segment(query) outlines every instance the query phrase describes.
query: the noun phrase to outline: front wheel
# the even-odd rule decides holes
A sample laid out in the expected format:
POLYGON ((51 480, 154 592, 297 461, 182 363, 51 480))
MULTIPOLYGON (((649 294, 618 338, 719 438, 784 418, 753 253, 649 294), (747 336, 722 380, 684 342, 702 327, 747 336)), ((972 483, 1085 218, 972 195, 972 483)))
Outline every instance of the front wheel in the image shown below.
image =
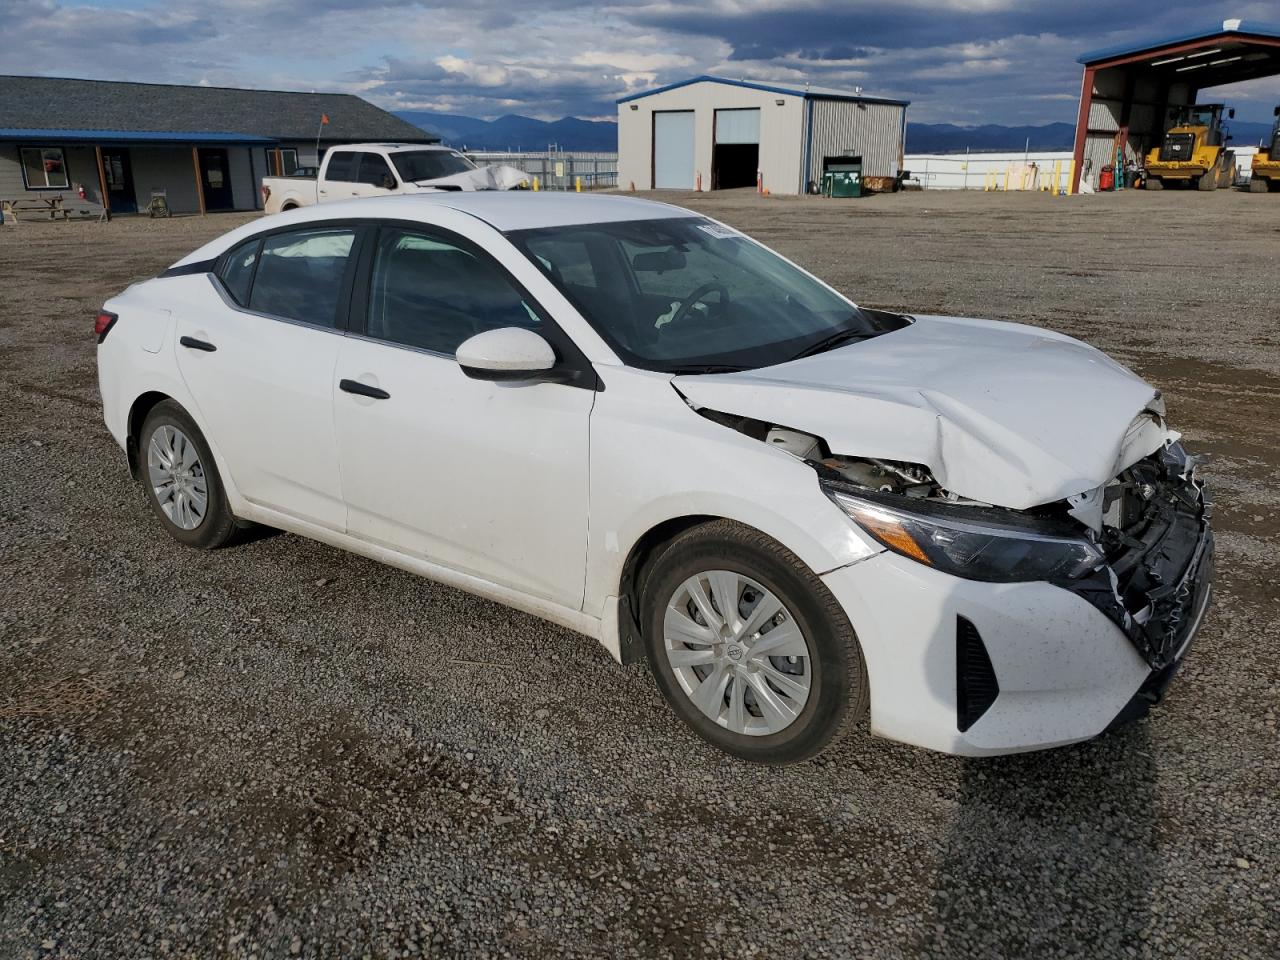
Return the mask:
POLYGON ((822 751, 866 712, 869 699, 866 671, 856 636, 842 608, 820 580, 795 555, 758 531, 729 521, 716 521, 690 529, 659 554, 644 578, 643 604, 645 651, 659 687, 677 714, 702 738, 732 755, 755 762, 780 765, 802 761, 822 751))

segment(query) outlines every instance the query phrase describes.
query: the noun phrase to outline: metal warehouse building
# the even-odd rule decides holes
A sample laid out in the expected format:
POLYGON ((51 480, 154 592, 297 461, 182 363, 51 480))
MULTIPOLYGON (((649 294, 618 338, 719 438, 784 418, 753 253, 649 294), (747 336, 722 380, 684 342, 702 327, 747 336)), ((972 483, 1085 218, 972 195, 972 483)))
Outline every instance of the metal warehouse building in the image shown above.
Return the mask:
POLYGON ((1127 159, 1142 155, 1162 139, 1177 107, 1198 103, 1200 90, 1280 75, 1280 26, 1233 18, 1173 36, 1127 44, 1087 53, 1078 58, 1084 69, 1074 149, 1075 188, 1083 177, 1095 178, 1100 167, 1114 161, 1118 145, 1122 145, 1127 159))
POLYGON ((721 189, 755 186, 758 171, 764 187, 776 194, 796 194, 815 189, 829 160, 861 156, 865 176, 898 176, 902 162, 907 101, 868 97, 853 91, 702 76, 619 99, 619 140, 618 185, 640 189, 721 189))
POLYGON ((256 209, 261 206, 259 181, 267 173, 292 173, 297 166, 315 166, 318 152, 336 144, 362 141, 437 142, 437 138, 358 97, 345 94, 308 93, 0 75, 0 200, 62 196, 74 204, 82 187, 88 206, 123 213, 146 208, 153 195, 163 195, 174 213, 256 209))

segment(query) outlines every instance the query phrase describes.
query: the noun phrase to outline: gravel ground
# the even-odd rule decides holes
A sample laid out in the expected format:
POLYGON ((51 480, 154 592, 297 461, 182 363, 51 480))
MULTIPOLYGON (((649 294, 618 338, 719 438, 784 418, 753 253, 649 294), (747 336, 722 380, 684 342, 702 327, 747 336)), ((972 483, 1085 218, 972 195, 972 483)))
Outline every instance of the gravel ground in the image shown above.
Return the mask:
POLYGON ((1108 350, 1159 385, 1193 449, 1211 454, 1221 536, 1217 604, 1179 681, 1150 719, 1086 744, 1036 755, 965 762, 858 735, 808 765, 774 771, 726 759, 683 732, 643 667, 620 669, 592 642, 529 617, 293 536, 269 535, 213 555, 184 550, 161 534, 100 421, 90 316, 103 299, 246 218, 23 225, 0 230, 0 957, 780 956, 1276 957, 1280 953, 1277 556, 1280 457, 1279 204, 1263 195, 1130 192, 1109 197, 919 194, 842 202, 727 195, 678 198, 769 241, 870 306, 1024 319, 1078 335, 1108 350))

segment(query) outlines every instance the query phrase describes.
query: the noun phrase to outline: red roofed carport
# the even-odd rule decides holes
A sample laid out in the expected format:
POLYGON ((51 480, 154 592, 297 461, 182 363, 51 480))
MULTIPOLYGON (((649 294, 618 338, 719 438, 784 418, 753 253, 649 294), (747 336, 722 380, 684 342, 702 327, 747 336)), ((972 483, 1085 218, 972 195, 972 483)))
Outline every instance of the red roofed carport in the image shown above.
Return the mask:
POLYGON ((1280 75, 1280 26, 1241 20, 1227 20, 1210 28, 1157 41, 1110 48, 1087 53, 1079 58, 1084 70, 1075 139, 1072 193, 1077 192, 1083 175, 1113 161, 1113 145, 1120 136, 1128 158, 1139 157, 1163 138, 1171 107, 1194 104, 1200 90, 1253 79, 1280 75))

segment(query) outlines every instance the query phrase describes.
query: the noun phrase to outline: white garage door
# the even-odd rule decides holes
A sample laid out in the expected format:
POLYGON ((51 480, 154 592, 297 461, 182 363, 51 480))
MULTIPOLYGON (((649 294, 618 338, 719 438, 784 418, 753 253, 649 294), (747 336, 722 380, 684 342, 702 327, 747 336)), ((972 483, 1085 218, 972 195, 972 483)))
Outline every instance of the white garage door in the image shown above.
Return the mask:
POLYGON ((715 143, 720 144, 758 144, 760 140, 760 111, 757 107, 749 109, 719 109, 715 111, 715 143))
POLYGON ((694 143, 695 115, 693 111, 654 112, 654 188, 690 189, 694 188, 694 143))

